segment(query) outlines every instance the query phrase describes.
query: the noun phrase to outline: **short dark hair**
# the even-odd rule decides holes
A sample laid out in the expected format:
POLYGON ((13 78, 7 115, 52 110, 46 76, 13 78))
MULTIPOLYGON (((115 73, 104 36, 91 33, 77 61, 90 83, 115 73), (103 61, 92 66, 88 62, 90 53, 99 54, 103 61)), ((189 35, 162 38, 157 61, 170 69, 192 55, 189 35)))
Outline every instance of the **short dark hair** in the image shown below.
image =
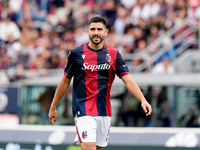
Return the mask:
POLYGON ((103 25, 107 26, 107 24, 104 18, 98 16, 94 16, 96 17, 91 18, 88 24, 89 25, 92 23, 96 23, 100 22, 104 24, 103 25))

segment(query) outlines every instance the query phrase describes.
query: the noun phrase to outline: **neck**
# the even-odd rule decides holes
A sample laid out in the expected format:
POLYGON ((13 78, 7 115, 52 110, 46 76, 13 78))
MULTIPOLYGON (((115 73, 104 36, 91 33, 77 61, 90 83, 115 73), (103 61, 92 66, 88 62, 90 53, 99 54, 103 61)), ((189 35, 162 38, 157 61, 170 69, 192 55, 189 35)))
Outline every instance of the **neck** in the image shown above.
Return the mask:
POLYGON ((95 50, 98 50, 103 48, 104 43, 102 41, 100 44, 96 45, 94 44, 90 41, 88 45, 89 45, 89 47, 95 50))

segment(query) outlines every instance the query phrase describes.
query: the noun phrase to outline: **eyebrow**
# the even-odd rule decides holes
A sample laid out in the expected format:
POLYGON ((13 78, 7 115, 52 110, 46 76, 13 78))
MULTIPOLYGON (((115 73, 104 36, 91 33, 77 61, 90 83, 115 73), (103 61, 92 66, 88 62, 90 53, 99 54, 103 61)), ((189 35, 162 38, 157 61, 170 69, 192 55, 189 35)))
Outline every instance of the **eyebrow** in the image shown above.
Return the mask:
POLYGON ((90 30, 97 29, 99 30, 103 30, 103 28, 97 28, 94 27, 90 28, 90 30))

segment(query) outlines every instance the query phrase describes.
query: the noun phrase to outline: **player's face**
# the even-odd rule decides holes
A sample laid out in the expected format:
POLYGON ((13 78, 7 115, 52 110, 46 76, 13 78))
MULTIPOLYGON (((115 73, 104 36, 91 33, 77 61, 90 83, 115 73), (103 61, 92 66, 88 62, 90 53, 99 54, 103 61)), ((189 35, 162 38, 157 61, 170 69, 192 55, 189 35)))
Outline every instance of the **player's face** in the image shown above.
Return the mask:
POLYGON ((98 23, 92 23, 89 25, 89 29, 87 30, 88 34, 89 37, 91 42, 96 45, 98 45, 103 42, 106 35, 107 37, 108 29, 103 25, 104 24, 100 22, 98 23))

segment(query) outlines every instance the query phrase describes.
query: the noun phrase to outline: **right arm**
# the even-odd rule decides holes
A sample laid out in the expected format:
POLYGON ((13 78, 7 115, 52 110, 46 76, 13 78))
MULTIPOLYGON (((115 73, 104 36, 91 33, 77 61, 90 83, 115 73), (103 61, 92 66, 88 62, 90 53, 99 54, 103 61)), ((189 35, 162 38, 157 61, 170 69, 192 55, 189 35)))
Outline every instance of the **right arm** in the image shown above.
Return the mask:
POLYGON ((57 113, 56 108, 60 101, 67 91, 70 85, 71 79, 66 77, 67 76, 63 76, 57 88, 52 102, 51 105, 49 112, 49 115, 48 115, 50 123, 54 124, 55 122, 56 124, 57 118, 57 113))

